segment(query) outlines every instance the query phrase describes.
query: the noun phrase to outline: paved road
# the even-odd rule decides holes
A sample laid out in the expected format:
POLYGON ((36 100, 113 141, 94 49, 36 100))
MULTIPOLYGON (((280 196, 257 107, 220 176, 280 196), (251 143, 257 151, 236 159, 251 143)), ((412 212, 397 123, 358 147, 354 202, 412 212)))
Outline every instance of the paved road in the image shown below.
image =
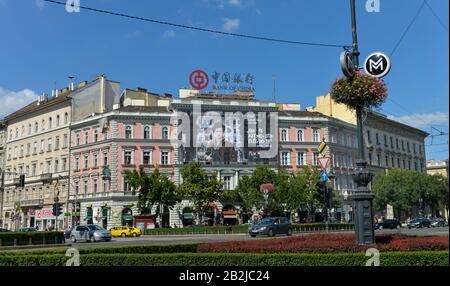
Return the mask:
MULTIPOLYGON (((234 241, 261 239, 273 239, 265 237, 252 238, 246 234, 234 234, 220 235, 215 234, 211 235, 182 235, 148 236, 133 238, 115 238, 110 242, 105 242, 89 243, 81 242, 73 244, 71 242, 66 244, 76 247, 114 246, 140 245, 159 244, 172 244, 179 243, 202 242, 234 241)), ((415 236, 440 235, 445 236, 449 236, 449 227, 443 228, 407 229, 406 227, 399 230, 377 230, 375 234, 387 234, 398 233, 415 236)), ((301 233, 299 234, 294 234, 295 236, 306 235, 311 233, 301 233)), ((341 232, 344 233, 352 233, 352 231, 341 232)))

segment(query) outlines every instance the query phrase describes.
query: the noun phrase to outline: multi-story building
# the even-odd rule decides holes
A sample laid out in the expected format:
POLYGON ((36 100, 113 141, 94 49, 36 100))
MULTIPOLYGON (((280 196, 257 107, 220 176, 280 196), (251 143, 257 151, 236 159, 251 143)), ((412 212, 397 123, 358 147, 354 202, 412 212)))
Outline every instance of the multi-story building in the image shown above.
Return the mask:
MULTIPOLYGON (((391 168, 396 168, 414 170, 420 172, 426 172, 425 144, 424 141, 429 134, 421 130, 393 120, 382 114, 372 111, 367 111, 364 117, 364 139, 366 151, 366 159, 372 171, 377 172, 385 172, 391 168)), ((328 116, 340 119, 349 123, 356 125, 356 119, 355 112, 348 109, 345 105, 336 103, 331 99, 330 95, 316 97, 316 107, 306 109, 312 111, 316 111, 328 116)))
POLYGON ((6 136, 6 125, 4 121, 0 119, 0 226, 4 225, 3 224, 2 216, 3 202, 4 179, 5 159, 6 136))
POLYGON ((284 110, 279 112, 279 126, 280 166, 294 173, 300 170, 307 165, 318 166, 318 158, 321 156, 318 150, 319 145, 324 141, 329 147, 329 154, 332 159, 330 163, 330 173, 334 175, 333 181, 334 189, 342 200, 343 208, 332 209, 338 219, 347 221, 351 219, 351 210, 346 200, 350 191, 355 187, 352 176, 354 172, 357 152, 358 148, 357 142, 356 127, 353 125, 338 119, 327 116, 317 112, 284 110))
POLYGON ((434 175, 438 174, 448 178, 449 174, 449 161, 448 159, 446 160, 428 160, 426 165, 427 173, 427 174, 434 175))
POLYGON ((82 82, 76 87, 71 83, 69 87, 59 90, 53 90, 51 97, 45 95, 41 96, 34 102, 9 115, 5 119, 7 124, 6 137, 5 189, 3 193, 3 208, 0 212, 4 227, 10 229, 16 229, 20 227, 38 227, 39 229, 62 228, 68 225, 70 216, 66 216, 69 206, 68 202, 70 187, 69 181, 70 169, 69 159, 70 137, 69 127, 72 120, 78 120, 96 113, 102 113, 112 110, 114 101, 119 99, 119 88, 118 83, 106 80, 103 76, 99 76, 92 83, 82 82), (58 199, 63 211, 57 219, 53 214, 53 203, 58 199), (25 175, 25 187, 20 186, 20 175, 25 175))
POLYGON ((52 206, 58 196, 62 205, 66 205, 67 200, 69 168, 68 163, 69 139, 69 126, 71 114, 70 97, 72 90, 65 88, 54 93, 53 98, 46 95, 39 96, 38 100, 11 114, 6 117, 7 127, 5 187, 3 199, 3 208, 2 212, 3 226, 9 229, 15 229, 26 226, 35 227, 42 229, 55 227, 62 228, 64 215, 56 218, 52 214, 52 206), (20 175, 25 175, 25 187, 20 187, 20 175))
POLYGON ((126 181, 123 173, 127 170, 136 170, 142 167, 147 172, 153 172, 157 167, 162 174, 174 180, 174 152, 169 139, 169 135, 172 130, 170 124, 170 113, 167 107, 127 106, 115 110, 78 121, 71 126, 72 142, 71 154, 72 174, 71 179, 74 190, 71 192, 70 201, 80 205, 80 222, 99 224, 106 228, 119 225, 132 224, 134 215, 139 214, 136 207, 137 197, 126 181))

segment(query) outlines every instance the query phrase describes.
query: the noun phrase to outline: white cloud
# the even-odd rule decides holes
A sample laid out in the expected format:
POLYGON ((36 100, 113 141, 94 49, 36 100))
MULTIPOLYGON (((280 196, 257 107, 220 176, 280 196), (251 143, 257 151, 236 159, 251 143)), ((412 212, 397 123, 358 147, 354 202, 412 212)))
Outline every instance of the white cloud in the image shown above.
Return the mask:
POLYGON ((397 117, 395 116, 387 116, 391 119, 417 128, 429 128, 433 125, 443 125, 448 126, 449 122, 449 114, 441 112, 437 112, 433 113, 416 113, 397 117))
POLYGON ((0 118, 2 118, 29 104, 37 99, 38 95, 33 91, 29 89, 24 89, 20 91, 11 91, 0 87, 0 101, 2 105, 0 109, 0 118))
POLYGON ((223 22, 222 28, 224 31, 229 32, 239 29, 240 25, 240 19, 237 18, 233 19, 228 18, 224 18, 222 19, 224 23, 223 22))
POLYGON ((245 6, 254 5, 253 0, 241 1, 243 0, 204 0, 202 1, 208 5, 208 6, 212 6, 220 9, 224 9, 226 6, 242 8, 245 6))
POLYGON ((176 35, 175 31, 171 30, 166 30, 163 34, 163 38, 168 39, 174 38, 176 35))
POLYGON ((43 0, 35 0, 35 4, 40 11, 42 11, 44 9, 45 3, 43 0))

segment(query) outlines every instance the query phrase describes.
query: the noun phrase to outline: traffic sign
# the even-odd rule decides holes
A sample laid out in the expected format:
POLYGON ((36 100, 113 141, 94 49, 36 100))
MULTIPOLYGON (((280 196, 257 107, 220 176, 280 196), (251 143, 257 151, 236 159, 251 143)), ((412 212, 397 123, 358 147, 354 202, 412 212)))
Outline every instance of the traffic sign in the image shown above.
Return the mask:
POLYGON ((328 157, 322 157, 318 158, 318 162, 321 167, 323 171, 327 171, 329 163, 331 159, 331 158, 327 156, 328 157))
POLYGON ((341 54, 340 58, 340 62, 342 71, 346 77, 351 78, 355 75, 355 66, 352 59, 352 54, 348 51, 343 51, 341 54))
POLYGON ((323 142, 319 145, 318 150, 322 155, 326 155, 324 154, 326 153, 328 149, 328 145, 324 142, 323 142))
POLYGON ((329 177, 328 173, 324 171, 322 171, 320 175, 320 179, 323 183, 324 182, 328 181, 329 177))
POLYGON ((389 57, 383 53, 379 52, 375 52, 375 53, 370 54, 365 61, 364 67, 366 72, 370 75, 374 77, 381 78, 388 74, 391 68, 391 63, 389 57))

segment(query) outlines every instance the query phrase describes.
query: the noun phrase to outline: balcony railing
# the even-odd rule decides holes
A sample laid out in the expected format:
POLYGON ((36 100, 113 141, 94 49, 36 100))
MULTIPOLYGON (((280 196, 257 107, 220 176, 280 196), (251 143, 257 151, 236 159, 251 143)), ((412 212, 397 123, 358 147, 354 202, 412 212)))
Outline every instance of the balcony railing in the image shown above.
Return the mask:
POLYGON ((21 207, 32 207, 34 206, 39 207, 43 207, 44 203, 44 199, 33 199, 29 200, 22 200, 20 203, 21 207))
POLYGON ((40 180, 44 182, 51 182, 52 180, 52 173, 45 173, 40 175, 40 180))

